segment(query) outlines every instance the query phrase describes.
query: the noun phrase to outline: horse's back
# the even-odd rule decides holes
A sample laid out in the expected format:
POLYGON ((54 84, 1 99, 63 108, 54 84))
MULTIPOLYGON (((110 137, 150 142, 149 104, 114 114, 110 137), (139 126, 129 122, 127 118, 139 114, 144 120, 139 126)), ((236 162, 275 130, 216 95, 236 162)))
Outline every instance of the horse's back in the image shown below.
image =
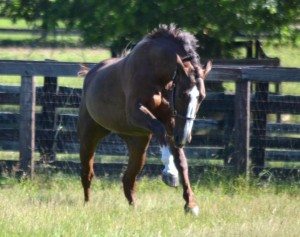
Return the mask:
POLYGON ((96 80, 102 79, 101 78, 101 76, 99 78, 99 74, 101 75, 103 70, 105 70, 106 67, 110 67, 117 63, 120 59, 121 58, 111 58, 102 61, 96 64, 93 68, 89 70, 85 77, 83 87, 83 91, 85 92, 87 88, 91 82, 91 81, 96 80))

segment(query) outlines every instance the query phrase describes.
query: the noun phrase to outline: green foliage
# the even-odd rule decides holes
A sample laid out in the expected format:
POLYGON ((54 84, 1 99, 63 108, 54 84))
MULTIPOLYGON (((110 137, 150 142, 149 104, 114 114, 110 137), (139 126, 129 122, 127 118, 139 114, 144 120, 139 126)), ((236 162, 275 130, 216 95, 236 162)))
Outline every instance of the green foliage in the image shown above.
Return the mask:
POLYGON ((83 33, 84 43, 89 44, 100 44, 110 47, 115 51, 123 49, 130 43, 134 44, 144 35, 161 23, 168 24, 174 22, 180 27, 187 29, 197 35, 200 40, 202 47, 201 51, 210 55, 224 55, 231 47, 230 43, 237 35, 242 34, 252 38, 264 36, 277 39, 294 41, 297 33, 296 29, 292 27, 300 13, 299 1, 295 0, 246 0, 242 1, 224 0, 213 1, 199 0, 156 0, 152 1, 134 0, 108 0, 104 1, 92 0, 34 0, 29 2, 24 0, 12 0, 4 2, 1 6, 4 10, 4 15, 15 20, 24 19, 33 24, 37 24, 48 32, 58 27, 58 22, 63 21, 68 28, 78 29, 83 33))

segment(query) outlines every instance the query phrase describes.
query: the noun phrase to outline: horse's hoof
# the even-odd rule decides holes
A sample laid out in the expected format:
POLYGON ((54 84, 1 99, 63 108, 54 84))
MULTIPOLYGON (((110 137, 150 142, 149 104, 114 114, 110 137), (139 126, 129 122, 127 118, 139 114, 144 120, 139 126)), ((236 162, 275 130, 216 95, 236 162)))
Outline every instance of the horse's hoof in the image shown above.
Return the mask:
POLYGON ((171 187, 178 187, 179 185, 179 177, 170 173, 166 172, 163 171, 162 174, 162 179, 165 184, 171 187))
POLYGON ((200 212, 200 210, 199 206, 195 205, 197 206, 191 207, 185 206, 185 210, 186 214, 192 214, 194 216, 199 216, 200 212))

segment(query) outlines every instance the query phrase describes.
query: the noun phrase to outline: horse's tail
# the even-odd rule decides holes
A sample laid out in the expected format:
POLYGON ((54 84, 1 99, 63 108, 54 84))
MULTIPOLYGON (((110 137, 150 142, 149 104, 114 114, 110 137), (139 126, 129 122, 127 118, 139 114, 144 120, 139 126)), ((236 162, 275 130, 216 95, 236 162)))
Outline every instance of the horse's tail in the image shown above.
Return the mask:
POLYGON ((82 64, 80 64, 80 69, 77 74, 78 76, 83 77, 87 75, 90 70, 90 68, 82 64))

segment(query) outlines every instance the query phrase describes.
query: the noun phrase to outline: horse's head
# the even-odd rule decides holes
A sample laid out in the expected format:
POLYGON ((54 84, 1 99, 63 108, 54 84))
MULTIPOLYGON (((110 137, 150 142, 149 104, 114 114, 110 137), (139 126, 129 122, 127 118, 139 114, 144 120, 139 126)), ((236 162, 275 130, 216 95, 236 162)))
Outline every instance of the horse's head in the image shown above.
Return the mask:
POLYGON ((205 67, 206 68, 202 68, 200 64, 198 65, 193 64, 188 57, 181 59, 178 55, 177 60, 177 68, 176 73, 174 77, 174 85, 172 103, 174 118, 175 116, 174 139, 175 145, 178 147, 183 147, 186 143, 191 141, 191 133, 193 125, 194 120, 199 109, 201 103, 204 99, 206 95, 204 81, 207 75, 213 66, 210 60, 205 67))

